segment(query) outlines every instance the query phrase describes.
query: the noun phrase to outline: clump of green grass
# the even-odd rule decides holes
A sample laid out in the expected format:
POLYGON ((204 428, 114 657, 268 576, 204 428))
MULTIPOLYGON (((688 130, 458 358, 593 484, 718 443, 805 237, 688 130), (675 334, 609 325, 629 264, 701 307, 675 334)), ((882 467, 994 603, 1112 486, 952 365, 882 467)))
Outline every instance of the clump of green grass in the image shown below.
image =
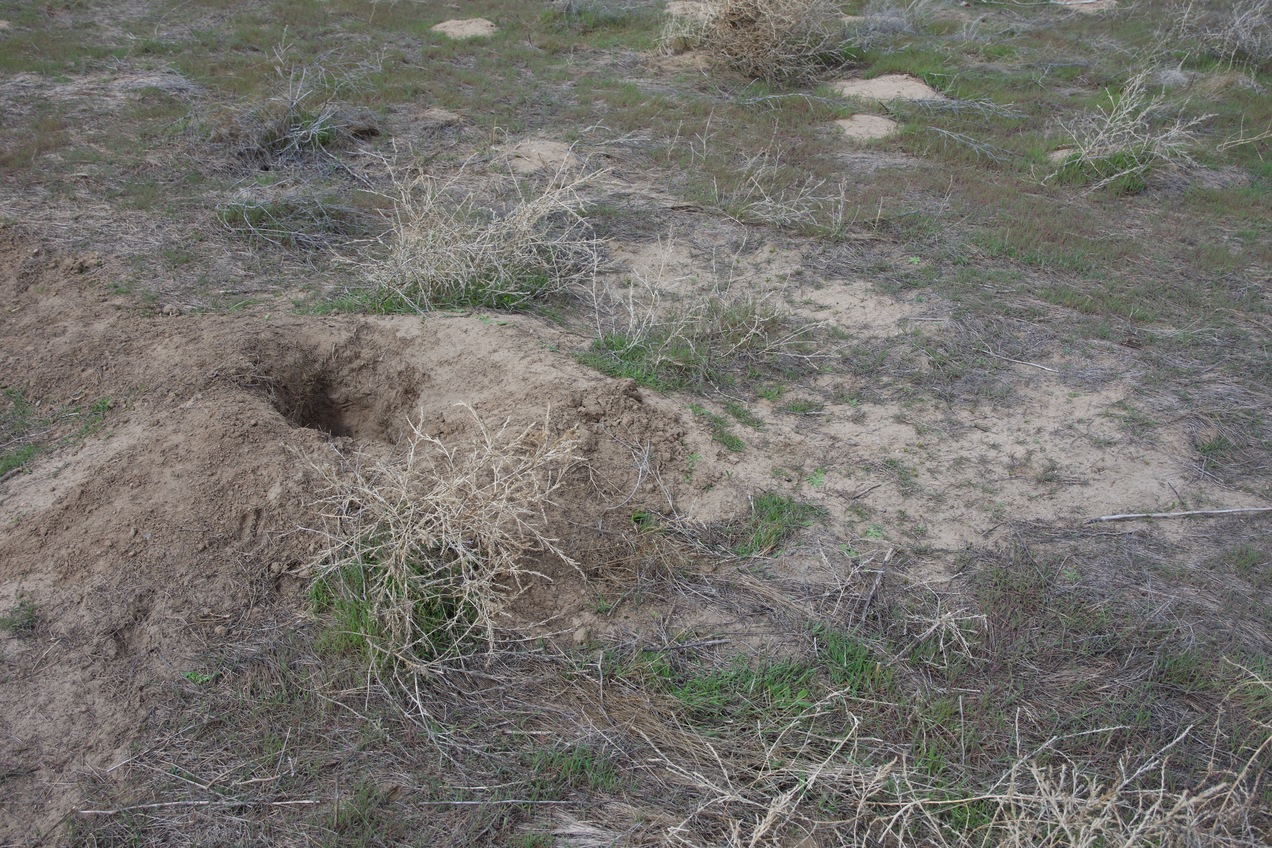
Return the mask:
POLYGON ((697 404, 691 404, 690 409, 696 416, 706 419, 711 430, 713 440, 732 452, 742 452, 745 448, 745 444, 742 439, 733 433, 729 422, 726 418, 712 412, 697 404))
POLYGON ((885 659, 865 643, 823 625, 814 628, 813 632, 818 641, 817 657, 823 665, 833 685, 846 691, 854 697, 887 694, 892 690, 894 682, 892 669, 883 663, 885 659))
POLYGON ((752 499, 751 514, 745 523, 734 551, 738 556, 763 556, 773 552, 799 529, 810 525, 814 520, 824 516, 826 512, 822 508, 768 491, 752 499))
POLYGON ((371 286, 366 295, 378 311, 424 312, 446 308, 478 307, 515 310, 580 287, 594 275, 600 261, 599 244, 582 213, 585 204, 578 192, 592 176, 569 174, 563 166, 539 187, 516 181, 511 190, 483 202, 476 193, 461 189, 463 171, 447 180, 424 174, 408 177, 395 173, 387 254, 369 261, 365 270, 371 286))
POLYGON ((0 632, 6 632, 16 636, 28 635, 34 630, 37 620, 37 611, 33 602, 28 599, 20 599, 8 612, 0 613, 0 632))
POLYGON ((536 777, 536 782, 543 781, 554 786, 584 789, 594 792, 617 792, 625 782, 616 766, 604 752, 588 745, 575 745, 536 750, 528 756, 529 765, 536 777))
POLYGON ((737 421, 742 424, 756 430, 762 429, 764 423, 752 413, 743 405, 733 401, 725 403, 724 407, 726 412, 737 421))

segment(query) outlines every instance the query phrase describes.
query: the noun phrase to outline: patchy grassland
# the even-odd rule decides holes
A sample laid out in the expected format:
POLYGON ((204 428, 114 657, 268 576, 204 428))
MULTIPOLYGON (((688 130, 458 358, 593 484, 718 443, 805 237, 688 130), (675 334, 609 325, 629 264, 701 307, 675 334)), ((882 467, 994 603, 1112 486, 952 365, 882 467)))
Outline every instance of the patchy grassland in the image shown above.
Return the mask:
MULTIPOLYGON (((337 468, 312 505, 328 519, 306 593, 288 600, 251 586, 264 612, 164 682, 170 692, 118 769, 81 775, 86 800, 50 837, 73 844, 588 845, 1267 845, 1272 824, 1272 541, 1268 513, 1085 525, 1098 511, 1162 513, 1272 503, 1272 335, 1267 298, 1272 255, 1272 85, 1266 0, 1206 3, 1204 9, 1133 0, 1091 12, 1056 4, 722 0, 709 22, 689 25, 648 0, 468 3, 463 13, 495 22, 493 36, 456 41, 430 29, 455 11, 441 1, 291 0, 0 4, 0 221, 36 231, 65 253, 109 252, 123 269, 111 291, 139 313, 451 314, 525 327, 567 367, 585 366, 671 400, 703 437, 665 468, 633 447, 638 486, 683 492, 686 503, 632 501, 609 549, 567 553, 547 509, 574 444, 535 434, 487 443, 478 468, 418 429, 411 450, 443 452, 417 479, 396 453, 337 468), (501 593, 555 557, 586 575, 594 607, 538 627, 503 626, 501 593), (900 73, 930 85, 931 99, 878 102, 836 96, 832 81, 900 73), (853 143, 833 123, 859 113, 892 118, 894 136, 853 143), (515 467, 524 484, 495 495, 471 481, 515 467), (1104 488, 1143 500, 1110 504, 1104 488)), ((0 483, 103 430, 112 402, 37 406, 20 387, 29 375, 4 375, 0 404, 0 483)), ((43 608, 24 597, 0 615, 5 639, 35 639, 43 608)))

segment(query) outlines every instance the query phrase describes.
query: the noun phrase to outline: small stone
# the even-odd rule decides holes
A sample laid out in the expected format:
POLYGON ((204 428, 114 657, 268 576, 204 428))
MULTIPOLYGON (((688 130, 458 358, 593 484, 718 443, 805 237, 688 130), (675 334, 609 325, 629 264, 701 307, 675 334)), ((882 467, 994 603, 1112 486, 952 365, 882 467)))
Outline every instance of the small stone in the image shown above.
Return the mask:
POLYGON ((220 637, 227 635, 228 631, 226 627, 222 625, 219 625, 215 627, 213 632, 215 636, 220 637))

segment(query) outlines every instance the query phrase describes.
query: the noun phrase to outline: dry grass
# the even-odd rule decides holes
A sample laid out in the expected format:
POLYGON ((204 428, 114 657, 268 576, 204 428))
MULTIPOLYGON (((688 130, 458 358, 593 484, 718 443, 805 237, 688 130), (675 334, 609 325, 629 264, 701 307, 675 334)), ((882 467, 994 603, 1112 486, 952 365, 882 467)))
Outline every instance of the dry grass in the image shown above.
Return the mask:
POLYGON ((1172 784, 1170 756, 1174 747, 1195 732, 1188 727, 1162 748, 1148 755, 1126 754, 1112 775, 1102 775, 1063 754, 1064 737, 1053 737, 1030 751, 1017 753, 1008 766, 982 789, 952 788, 926 774, 919 764, 897 753, 889 740, 870 737, 860 716, 861 704, 846 692, 833 692, 786 720, 737 728, 724 738, 684 723, 669 703, 621 689, 605 695, 606 716, 642 742, 641 769, 658 784, 656 809, 628 809, 622 820, 604 823, 609 834, 644 827, 640 844, 686 846, 880 845, 926 845, 935 848, 1068 848, 1072 846, 1231 846, 1257 844, 1257 829, 1248 816, 1257 806, 1268 737, 1237 771, 1212 774, 1203 784, 1185 789, 1172 784))
MULTIPOLYGON (((728 283, 715 286, 709 294, 682 299, 668 293, 670 267, 665 264, 646 277, 635 273, 625 289, 595 281, 590 294, 597 340, 582 360, 615 376, 630 377, 640 383, 665 389, 702 387, 728 381, 729 375, 748 366, 777 363, 797 369, 825 356, 816 346, 817 326, 796 321, 776 304, 776 292, 755 292, 746 284, 735 285, 731 268, 728 283)), ((664 256, 669 260, 672 254, 670 244, 664 256)))
POLYGON ((892 0, 869 0, 861 15, 861 19, 853 24, 854 30, 853 45, 859 48, 867 49, 878 46, 898 36, 917 34, 923 30, 932 19, 933 12, 931 0, 911 0, 907 3, 897 3, 892 0))
POLYGON ((1148 86, 1149 71, 1144 70, 1129 78, 1119 95, 1108 94, 1108 104, 1074 122, 1061 125, 1071 139, 1073 151, 1064 161, 1062 167, 1048 175, 1044 183, 1064 177, 1085 179, 1093 190, 1109 187, 1123 187, 1130 192, 1142 188, 1147 175, 1152 169, 1168 164, 1188 164, 1192 162, 1190 151, 1196 141, 1194 129, 1211 116, 1186 118, 1179 115, 1167 116, 1164 93, 1150 93, 1148 86))
POLYGON ((842 62, 842 50, 845 40, 845 26, 838 6, 829 0, 710 0, 702 16, 682 15, 670 17, 662 38, 664 48, 677 52, 689 49, 703 49, 728 67, 749 78, 784 83, 792 83, 809 79, 827 67, 842 62))
POLYGON ((478 306, 507 309, 521 308, 535 300, 566 292, 592 279, 600 260, 600 245, 582 214, 585 204, 579 192, 595 175, 571 174, 564 165, 539 186, 515 180, 512 187, 484 200, 474 191, 462 188, 470 176, 465 169, 446 179, 424 174, 391 173, 395 190, 389 198, 393 205, 387 257, 370 262, 366 269, 377 301, 394 308, 423 312, 445 307, 478 306))
POLYGON ((1180 34, 1185 38, 1201 44, 1209 52, 1231 66, 1246 63, 1265 68, 1272 60, 1272 2, 1268 0, 1235 0, 1230 3, 1219 5, 1208 4, 1200 9, 1192 2, 1182 12, 1179 25, 1180 34))
POLYGON ((366 77, 380 69, 379 61, 345 63, 330 55, 307 63, 294 63, 289 47, 284 44, 275 48, 275 81, 271 91, 247 103, 224 106, 204 120, 210 124, 210 140, 229 149, 238 158, 259 165, 271 166, 298 162, 314 156, 321 156, 356 139, 370 138, 379 134, 377 121, 369 109, 349 107, 346 100, 360 89, 366 77))
POLYGON ((325 478, 327 493, 318 504, 326 547, 315 567, 314 580, 333 596, 328 602, 366 644, 374 666, 388 665, 420 673, 484 646, 492 650, 506 605, 538 574, 528 564, 533 557, 548 556, 574 566, 573 562, 546 533, 545 507, 565 474, 578 460, 572 434, 554 435, 546 422, 515 432, 504 425, 493 432, 473 414, 479 437, 463 449, 449 446, 412 424, 403 454, 385 459, 358 457, 346 470, 314 463, 325 478))

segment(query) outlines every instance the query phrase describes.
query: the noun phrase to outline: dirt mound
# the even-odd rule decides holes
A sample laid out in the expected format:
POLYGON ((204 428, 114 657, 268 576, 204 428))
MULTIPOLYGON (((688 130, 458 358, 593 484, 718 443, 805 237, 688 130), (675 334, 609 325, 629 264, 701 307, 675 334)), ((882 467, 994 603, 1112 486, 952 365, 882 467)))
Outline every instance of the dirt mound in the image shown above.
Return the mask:
MULTIPOLYGON (((661 399, 643 397, 633 384, 602 377, 543 347, 514 321, 485 323, 478 318, 262 317, 134 314, 105 289, 112 276, 109 260, 57 258, 12 231, 0 231, 0 294, 8 307, 0 317, 0 368, 6 388, 51 409, 93 399, 104 412, 101 430, 40 456, 28 472, 0 482, 0 610, 26 601, 37 613, 31 633, 0 636, 0 769, 7 793, 0 807, 0 841, 51 827, 77 802, 76 777, 121 762, 146 715, 209 646, 251 624, 262 600, 297 596, 317 545, 309 509, 315 478, 310 462, 393 450, 410 416, 435 437, 458 443, 474 435, 474 416, 456 404, 466 403, 485 421, 542 422, 580 433, 585 462, 563 488, 555 508, 563 521, 551 530, 570 551, 595 551, 631 529, 631 510, 667 503, 649 471, 675 463, 700 440, 661 399)), ((588 593, 571 569, 559 569, 558 584, 523 595, 513 616, 560 631, 588 593)))
POLYGON ((539 138, 530 138, 500 149, 502 165, 516 174, 526 175, 546 170, 557 171, 578 164, 571 145, 562 142, 539 138))
POLYGON ((1096 14, 1116 8, 1116 0, 1051 0, 1057 5, 1077 11, 1084 14, 1096 14))
POLYGON ((432 30, 443 34, 453 39, 465 39, 490 36, 496 32, 497 28, 493 22, 484 18, 473 18, 471 19, 455 19, 446 21, 433 26, 432 30))
POLYGON ((882 116, 863 114, 858 114, 845 119, 834 121, 847 138, 858 140, 870 140, 888 137, 896 131, 897 122, 882 116))
POLYGON ((845 80, 832 83, 830 87, 842 96, 879 101, 902 100, 944 100, 944 96, 919 79, 903 74, 886 74, 874 78, 845 80))

